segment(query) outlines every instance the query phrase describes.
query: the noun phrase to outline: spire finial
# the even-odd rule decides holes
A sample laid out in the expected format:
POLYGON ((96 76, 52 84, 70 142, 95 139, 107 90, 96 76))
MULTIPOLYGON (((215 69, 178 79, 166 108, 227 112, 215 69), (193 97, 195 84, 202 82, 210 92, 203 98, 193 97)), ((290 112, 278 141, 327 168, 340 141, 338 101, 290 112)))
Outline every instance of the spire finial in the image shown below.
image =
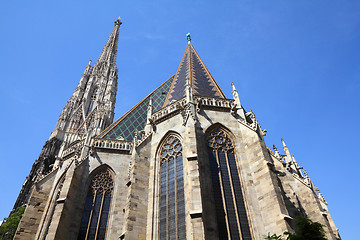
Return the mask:
POLYGON ((188 44, 191 44, 191 40, 190 33, 188 33, 186 34, 187 38, 188 44))
POLYGON ((120 15, 117 19, 117 20, 114 21, 115 25, 121 25, 122 24, 120 15))

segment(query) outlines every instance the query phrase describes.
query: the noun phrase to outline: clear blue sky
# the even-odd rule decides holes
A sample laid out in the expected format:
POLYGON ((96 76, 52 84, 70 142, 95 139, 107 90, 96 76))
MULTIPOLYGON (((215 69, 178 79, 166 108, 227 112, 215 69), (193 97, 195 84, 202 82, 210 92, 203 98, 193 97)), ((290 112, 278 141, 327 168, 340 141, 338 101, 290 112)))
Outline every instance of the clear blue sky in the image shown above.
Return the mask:
POLYGON ((312 180, 320 189, 328 203, 331 214, 344 239, 356 239, 360 226, 358 201, 360 194, 358 170, 359 152, 358 142, 360 115, 359 111, 360 71, 360 1, 299 0, 227 1, 88 1, 0 1, 0 26, 1 114, 0 123, 2 134, 0 142, 1 161, 0 176, 0 219, 7 216, 15 201, 24 180, 54 127, 60 112, 76 86, 89 59, 97 60, 118 16, 122 16, 118 54, 119 79, 115 118, 119 117, 151 91, 175 73, 186 46, 186 33, 191 32, 193 45, 226 95, 231 98, 231 81, 237 86, 242 103, 246 109, 252 108, 263 127, 269 131, 265 139, 270 148, 274 143, 280 147, 282 136, 298 161, 308 172, 312 180))

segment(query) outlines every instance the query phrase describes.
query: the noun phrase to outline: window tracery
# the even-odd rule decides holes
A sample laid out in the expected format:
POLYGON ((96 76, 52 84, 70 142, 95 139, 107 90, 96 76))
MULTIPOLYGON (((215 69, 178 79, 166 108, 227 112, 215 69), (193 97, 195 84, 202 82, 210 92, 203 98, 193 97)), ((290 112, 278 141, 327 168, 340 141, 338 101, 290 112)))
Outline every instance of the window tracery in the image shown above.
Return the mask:
POLYGON ((94 104, 95 101, 97 97, 98 88, 95 88, 93 91, 91 96, 90 101, 87 112, 86 111, 86 116, 92 111, 94 104))
POLYGON ((250 229, 249 222, 247 216, 244 198, 235 156, 233 143, 227 132, 220 128, 211 131, 208 137, 209 157, 211 174, 216 210, 219 231, 219 235, 225 239, 252 239, 250 229))
POLYGON ((185 211, 184 192, 183 167, 182 146, 179 139, 174 136, 169 136, 165 141, 160 151, 160 200, 159 223, 159 236, 160 240, 175 239, 186 239, 185 211))
POLYGON ((96 174, 92 179, 90 184, 89 189, 81 222, 80 231, 78 236, 78 240, 100 240, 105 239, 108 218, 113 189, 114 187, 112 175, 109 169, 104 169, 96 174))

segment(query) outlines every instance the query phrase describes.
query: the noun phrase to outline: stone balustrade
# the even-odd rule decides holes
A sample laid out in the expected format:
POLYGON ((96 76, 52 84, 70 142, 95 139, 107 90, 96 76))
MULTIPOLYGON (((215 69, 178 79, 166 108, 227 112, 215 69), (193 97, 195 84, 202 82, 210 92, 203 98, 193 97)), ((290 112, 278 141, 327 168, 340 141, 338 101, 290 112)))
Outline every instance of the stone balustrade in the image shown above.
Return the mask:
POLYGON ((208 106, 217 107, 230 108, 233 106, 234 100, 230 99, 213 98, 209 97, 202 97, 194 96, 195 103, 201 103, 201 105, 208 106))
MULTIPOLYGON (((196 103, 200 103, 200 105, 207 106, 225 108, 231 108, 234 104, 234 100, 230 99, 213 98, 209 97, 202 97, 194 96, 194 102, 196 103)), ((186 104, 186 100, 187 99, 184 98, 172 103, 164 108, 152 114, 152 121, 156 121, 184 108, 186 104)))
POLYGON ((152 119, 153 121, 157 121, 157 120, 162 118, 174 112, 183 108, 186 104, 186 100, 187 99, 183 98, 179 100, 175 102, 174 102, 162 109, 152 114, 152 119))
POLYGON ((102 139, 94 139, 93 142, 93 147, 98 148, 111 149, 125 151, 131 152, 133 148, 133 142, 126 141, 122 140, 118 140, 102 139))

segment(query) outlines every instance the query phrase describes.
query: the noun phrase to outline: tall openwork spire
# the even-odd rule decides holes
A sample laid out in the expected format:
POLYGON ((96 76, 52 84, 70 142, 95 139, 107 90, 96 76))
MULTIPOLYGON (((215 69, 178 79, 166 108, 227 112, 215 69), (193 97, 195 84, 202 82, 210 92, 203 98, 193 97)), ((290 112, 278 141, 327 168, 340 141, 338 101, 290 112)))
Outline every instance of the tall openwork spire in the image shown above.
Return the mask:
POLYGON ((115 22, 113 29, 106 43, 99 59, 92 68, 90 60, 86 67, 78 85, 73 94, 61 113, 57 126, 50 138, 56 136, 67 141, 72 141, 77 140, 72 138, 69 140, 66 133, 72 132, 72 137, 79 137, 78 132, 82 136, 86 133, 97 134, 106 127, 113 121, 115 103, 117 86, 117 75, 116 58, 119 34, 119 28, 122 23, 119 17, 115 22), (97 129, 93 131, 89 129, 97 129))
POLYGON ((119 30, 120 25, 122 24, 120 16, 115 22, 114 27, 110 35, 106 44, 105 45, 101 55, 98 61, 95 65, 96 65, 99 63, 105 62, 109 64, 115 64, 117 51, 118 44, 119 30))

